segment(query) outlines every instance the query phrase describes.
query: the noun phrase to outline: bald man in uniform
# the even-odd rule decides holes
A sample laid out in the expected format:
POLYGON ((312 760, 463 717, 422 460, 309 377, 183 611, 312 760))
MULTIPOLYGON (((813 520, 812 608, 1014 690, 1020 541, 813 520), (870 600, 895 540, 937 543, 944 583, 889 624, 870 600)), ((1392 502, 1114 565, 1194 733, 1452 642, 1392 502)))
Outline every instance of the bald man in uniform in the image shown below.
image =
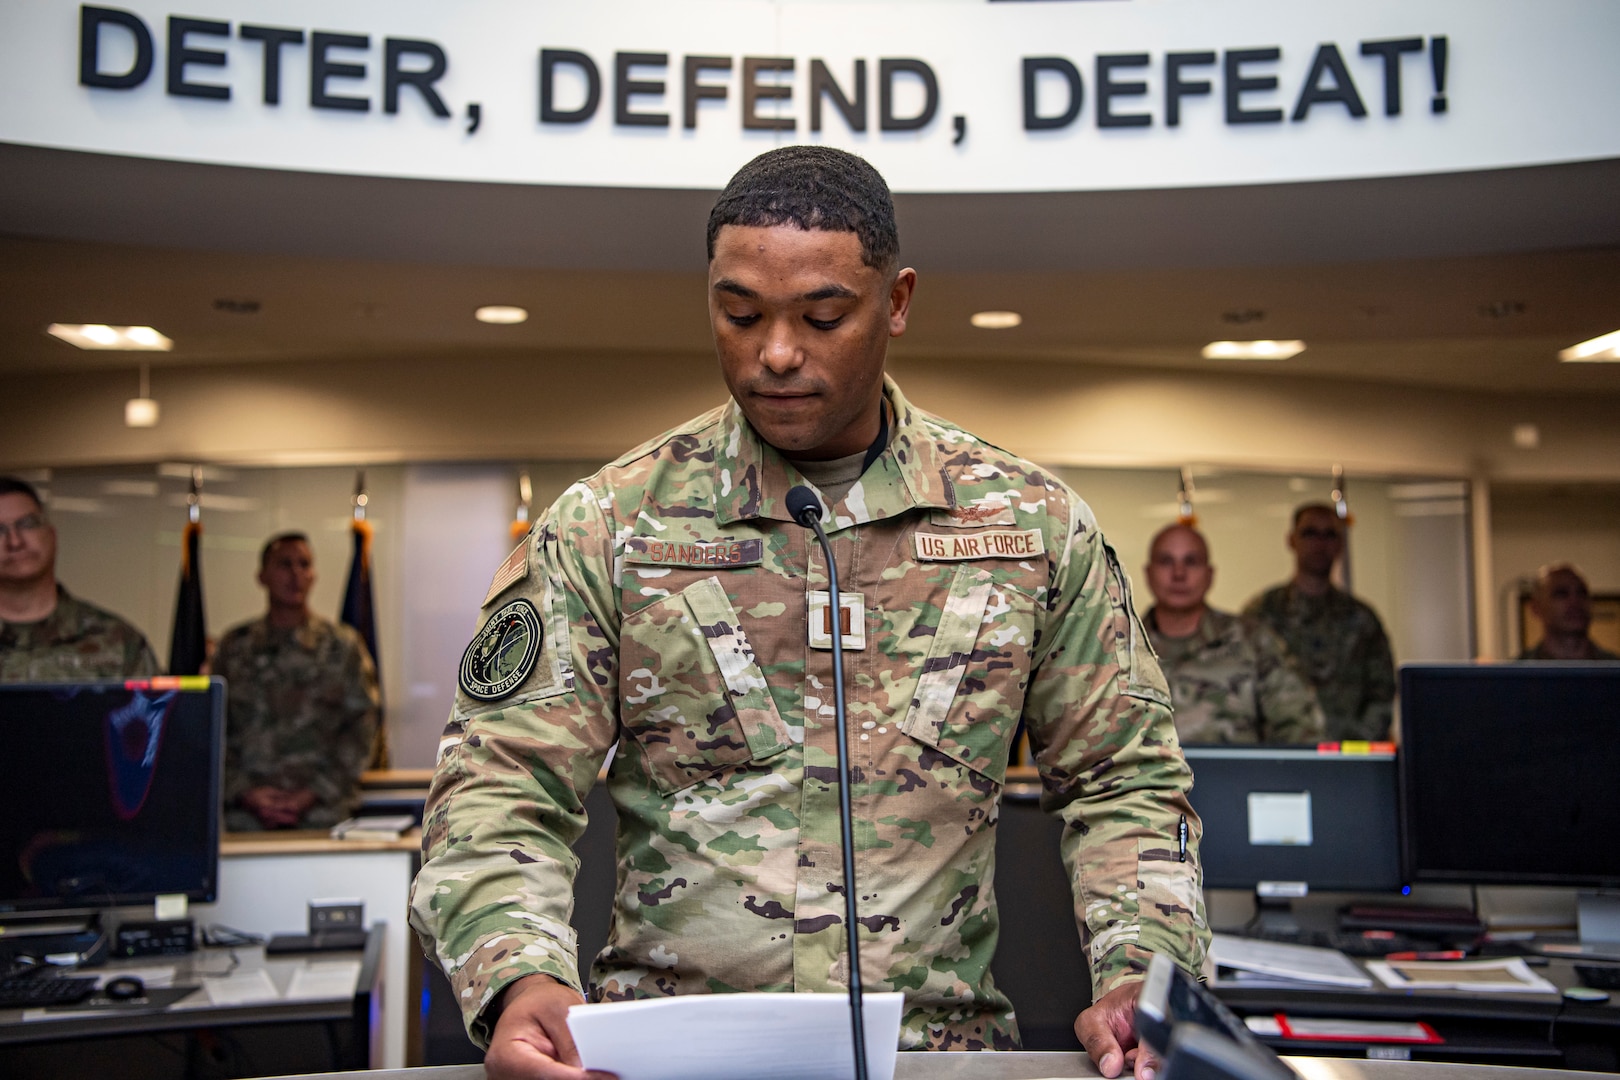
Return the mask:
POLYGON ((1324 722, 1314 691, 1297 668, 1283 640, 1258 620, 1212 609, 1205 600, 1215 578, 1207 541, 1199 531, 1185 524, 1172 524, 1160 530, 1151 541, 1145 577, 1156 602, 1143 620, 1171 689, 1175 724, 1182 743, 1314 743, 1322 738, 1324 722))
POLYGON ((1545 566, 1539 571, 1531 601, 1532 609, 1544 627, 1544 636, 1538 644, 1520 655, 1519 660, 1566 661, 1617 661, 1620 657, 1596 644, 1589 636, 1592 612, 1590 591, 1585 577, 1573 563, 1561 562, 1545 566))

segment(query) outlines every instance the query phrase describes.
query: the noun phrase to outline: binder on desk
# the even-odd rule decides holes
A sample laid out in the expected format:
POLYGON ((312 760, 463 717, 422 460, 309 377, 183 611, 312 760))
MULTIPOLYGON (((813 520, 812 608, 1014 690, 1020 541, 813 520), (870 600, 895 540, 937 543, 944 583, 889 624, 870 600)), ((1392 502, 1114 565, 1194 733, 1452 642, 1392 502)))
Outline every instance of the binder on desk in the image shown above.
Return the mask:
POLYGON ((1352 1018, 1291 1017, 1279 1012, 1270 1018, 1250 1017, 1245 1023, 1255 1033, 1302 1041, 1337 1041, 1363 1043, 1439 1044, 1445 1041, 1429 1024, 1421 1021, 1384 1021, 1352 1018))

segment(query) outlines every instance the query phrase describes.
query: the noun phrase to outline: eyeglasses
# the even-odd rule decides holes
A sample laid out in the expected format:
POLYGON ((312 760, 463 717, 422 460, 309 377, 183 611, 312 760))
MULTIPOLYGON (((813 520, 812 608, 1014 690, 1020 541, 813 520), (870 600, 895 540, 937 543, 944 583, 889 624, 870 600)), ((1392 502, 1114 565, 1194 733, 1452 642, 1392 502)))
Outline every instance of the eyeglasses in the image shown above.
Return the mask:
POLYGON ((0 543, 9 542, 14 532, 20 541, 25 534, 32 534, 44 528, 46 524, 45 518, 41 514, 35 513, 24 516, 9 524, 0 523, 0 543))

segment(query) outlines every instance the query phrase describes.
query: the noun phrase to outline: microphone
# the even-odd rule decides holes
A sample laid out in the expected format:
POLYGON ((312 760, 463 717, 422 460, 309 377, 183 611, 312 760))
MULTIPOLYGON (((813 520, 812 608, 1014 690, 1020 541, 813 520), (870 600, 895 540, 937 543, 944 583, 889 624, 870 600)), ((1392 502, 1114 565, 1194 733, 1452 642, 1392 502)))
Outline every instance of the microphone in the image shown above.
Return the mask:
POLYGON ((821 504, 814 492, 804 485, 796 485, 787 492, 785 499, 787 509, 797 523, 813 531, 825 555, 828 569, 836 728, 836 756, 840 775, 839 803, 845 901, 846 944, 849 963, 849 991, 856 1080, 868 1080, 859 956, 853 833, 849 789, 851 778, 847 733, 841 624, 841 607, 836 563, 830 543, 820 523, 821 504))

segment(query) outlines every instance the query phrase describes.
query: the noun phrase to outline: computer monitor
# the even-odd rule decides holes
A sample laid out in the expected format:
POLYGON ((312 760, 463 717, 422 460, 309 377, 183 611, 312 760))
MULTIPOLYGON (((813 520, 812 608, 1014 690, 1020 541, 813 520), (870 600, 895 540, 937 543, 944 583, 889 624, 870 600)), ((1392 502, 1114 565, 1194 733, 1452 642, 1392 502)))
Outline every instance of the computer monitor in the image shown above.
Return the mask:
MULTIPOLYGON (((1411 664, 1401 667, 1401 770, 1404 866, 1411 881, 1614 889, 1620 886, 1620 694, 1620 664, 1517 663, 1454 665, 1411 664)), ((1594 896, 1588 898, 1582 924, 1597 914, 1594 896)))
POLYGON ((160 895, 183 894, 196 903, 216 900, 224 730, 224 681, 218 678, 158 678, 144 681, 0 686, 0 839, 0 913, 92 910, 151 902, 160 895))
POLYGON ((1201 854, 1206 888, 1254 889, 1259 896, 1282 901, 1315 890, 1397 892, 1403 884, 1399 855, 1398 802, 1395 754, 1388 752, 1347 753, 1300 747, 1190 745, 1183 750, 1195 777, 1189 800, 1204 824, 1201 854))

